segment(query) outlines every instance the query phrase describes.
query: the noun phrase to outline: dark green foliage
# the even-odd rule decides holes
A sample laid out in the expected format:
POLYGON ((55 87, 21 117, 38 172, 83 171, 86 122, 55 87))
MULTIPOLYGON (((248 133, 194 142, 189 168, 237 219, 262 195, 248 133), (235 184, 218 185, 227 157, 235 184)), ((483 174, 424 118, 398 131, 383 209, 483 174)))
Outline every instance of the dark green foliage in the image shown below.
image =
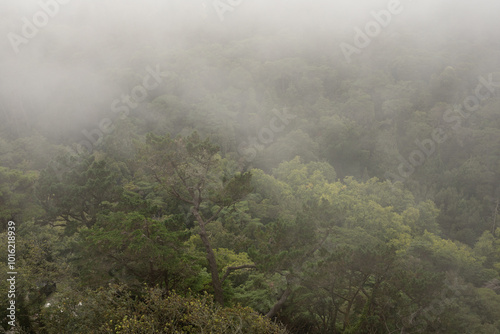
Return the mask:
POLYGON ((59 222, 63 221, 68 233, 71 234, 81 227, 91 228, 96 223, 98 215, 113 208, 121 193, 120 178, 116 173, 109 168, 104 160, 96 161, 94 155, 77 160, 73 157, 67 157, 72 163, 71 167, 63 171, 49 167, 41 172, 35 191, 36 197, 47 214, 39 218, 41 223, 55 225, 59 222))
POLYGON ((194 260, 187 252, 184 242, 189 239, 190 233, 184 226, 183 217, 175 216, 166 217, 160 220, 153 220, 135 212, 127 214, 120 212, 99 216, 96 225, 89 229, 81 232, 83 250, 80 255, 81 274, 87 286, 99 285, 107 281, 113 281, 137 286, 144 283, 150 286, 158 286, 168 292, 172 290, 183 291, 195 287, 197 278, 201 270, 194 260), (87 259, 93 259, 90 263, 87 259))
MULTIPOLYGON (((5 222, 10 220, 21 221, 34 218, 32 217, 40 213, 40 208, 37 204, 33 196, 33 190, 37 177, 37 173, 33 171, 25 172, 18 170, 0 167, 0 221, 5 222)), ((1 231, 5 230, 5 226, 1 226, 1 231)))

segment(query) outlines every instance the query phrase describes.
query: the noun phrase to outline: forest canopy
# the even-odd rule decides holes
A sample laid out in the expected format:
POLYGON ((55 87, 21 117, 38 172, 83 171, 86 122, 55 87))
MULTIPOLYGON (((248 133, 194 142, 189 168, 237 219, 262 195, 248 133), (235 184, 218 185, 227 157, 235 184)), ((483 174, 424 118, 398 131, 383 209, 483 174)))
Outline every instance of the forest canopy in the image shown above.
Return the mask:
POLYGON ((497 21, 498 5, 491 1, 472 3, 465 1, 273 1, 78 1, 2 2, 0 62, 0 232, 3 268, 0 272, 0 326, 15 333, 500 333, 500 32, 497 21))

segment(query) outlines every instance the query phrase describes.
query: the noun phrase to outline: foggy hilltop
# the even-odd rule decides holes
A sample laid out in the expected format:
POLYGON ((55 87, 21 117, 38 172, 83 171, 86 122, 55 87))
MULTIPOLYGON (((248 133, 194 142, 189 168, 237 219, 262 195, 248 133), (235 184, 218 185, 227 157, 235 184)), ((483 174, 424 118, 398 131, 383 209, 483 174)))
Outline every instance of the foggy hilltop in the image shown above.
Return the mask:
POLYGON ((500 53, 499 4, 493 1, 407 0, 6 0, 0 2, 0 229, 5 266, 0 275, 1 327, 10 333, 500 333, 500 53))

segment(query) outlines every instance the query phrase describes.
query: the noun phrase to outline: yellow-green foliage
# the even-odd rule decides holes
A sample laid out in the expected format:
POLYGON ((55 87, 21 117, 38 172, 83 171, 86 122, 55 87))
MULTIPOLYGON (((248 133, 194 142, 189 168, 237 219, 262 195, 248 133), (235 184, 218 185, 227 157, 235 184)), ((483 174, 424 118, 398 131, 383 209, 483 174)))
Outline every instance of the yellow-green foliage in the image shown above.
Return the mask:
POLYGON ((139 295, 132 296, 124 286, 110 286, 107 290, 92 291, 82 294, 62 297, 43 310, 42 320, 48 333, 114 333, 118 334, 183 333, 236 333, 275 334, 288 333, 283 327, 260 315, 248 307, 236 306, 229 308, 224 308, 214 304, 212 297, 206 295, 199 297, 192 296, 184 297, 174 293, 167 295, 161 290, 156 288, 143 290, 139 295))

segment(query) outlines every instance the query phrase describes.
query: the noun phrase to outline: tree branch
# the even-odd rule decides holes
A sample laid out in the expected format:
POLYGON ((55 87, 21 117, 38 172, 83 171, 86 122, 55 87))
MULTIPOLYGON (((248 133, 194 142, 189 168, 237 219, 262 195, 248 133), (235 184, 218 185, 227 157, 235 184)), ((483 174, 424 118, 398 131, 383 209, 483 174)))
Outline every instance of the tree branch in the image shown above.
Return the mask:
POLYGON ((219 214, 223 209, 225 207, 221 206, 216 212, 217 213, 215 213, 206 221, 206 225, 207 224, 214 220, 219 214))
POLYGON ((250 268, 254 269, 257 267, 253 264, 248 264, 246 265, 235 266, 229 267, 227 268, 225 273, 221 280, 221 283, 225 281, 225 279, 229 276, 231 272, 242 269, 250 269, 250 268))
POLYGON ((190 200, 189 200, 181 195, 173 188, 171 188, 171 192, 175 195, 174 196, 185 202, 193 205, 195 204, 194 201, 190 200))

